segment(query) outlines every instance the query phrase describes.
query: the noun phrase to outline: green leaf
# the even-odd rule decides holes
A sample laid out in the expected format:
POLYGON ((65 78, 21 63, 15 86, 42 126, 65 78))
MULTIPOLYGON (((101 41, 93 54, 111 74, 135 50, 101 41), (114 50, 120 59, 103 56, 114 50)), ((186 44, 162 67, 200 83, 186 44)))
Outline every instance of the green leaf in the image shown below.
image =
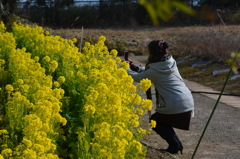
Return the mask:
POLYGON ((225 63, 230 64, 230 66, 234 73, 237 73, 237 66, 235 62, 231 59, 227 59, 226 61, 225 59, 225 63))
POLYGON ((161 19, 165 21, 172 17, 174 14, 173 10, 177 8, 179 10, 190 15, 194 15, 197 13, 187 5, 181 1, 177 0, 153 0, 149 1, 145 0, 139 0, 138 3, 143 6, 144 6, 150 17, 154 25, 159 25, 159 19, 161 19))
POLYGON ((147 11, 154 25, 159 25, 159 23, 157 15, 153 8, 151 4, 147 3, 146 5, 145 3, 145 8, 147 11))
POLYGON ((233 61, 232 59, 229 59, 225 60, 225 63, 231 64, 233 61))
POLYGON ((159 18, 165 21, 169 19, 173 14, 173 11, 171 9, 171 5, 168 0, 164 3, 159 3, 162 1, 157 1, 156 5, 155 3, 156 9, 155 9, 157 16, 158 14, 159 18))

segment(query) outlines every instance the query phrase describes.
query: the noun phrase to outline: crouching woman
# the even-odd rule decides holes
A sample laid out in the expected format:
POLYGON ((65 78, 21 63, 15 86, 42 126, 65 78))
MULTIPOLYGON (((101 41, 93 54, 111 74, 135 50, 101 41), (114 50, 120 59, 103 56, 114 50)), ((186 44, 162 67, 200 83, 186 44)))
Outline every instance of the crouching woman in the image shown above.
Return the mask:
POLYGON ((155 120, 157 124, 153 130, 163 138, 169 145, 167 149, 162 149, 160 150, 168 152, 176 155, 179 151, 182 153, 183 149, 182 143, 175 132, 173 128, 184 130, 189 130, 191 117, 193 116, 194 104, 193 98, 190 90, 186 86, 178 70, 176 62, 171 55, 168 54, 168 45, 165 41, 161 40, 152 40, 148 45, 148 52, 149 54, 147 67, 146 65, 145 70, 139 73, 130 69, 134 67, 132 65, 127 71, 129 75, 131 75, 135 82, 139 82, 143 79, 149 78, 155 87, 158 93, 158 97, 160 106, 156 108, 155 113, 151 115, 151 120, 155 120))

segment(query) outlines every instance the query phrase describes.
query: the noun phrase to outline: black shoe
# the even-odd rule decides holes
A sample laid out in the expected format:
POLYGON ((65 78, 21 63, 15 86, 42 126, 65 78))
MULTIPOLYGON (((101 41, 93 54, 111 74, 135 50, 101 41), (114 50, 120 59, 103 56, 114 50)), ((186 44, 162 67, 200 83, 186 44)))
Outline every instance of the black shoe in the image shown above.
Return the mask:
POLYGON ((179 143, 177 142, 172 142, 174 143, 169 143, 169 147, 166 149, 159 149, 162 151, 169 152, 167 153, 174 154, 178 154, 179 149, 181 152, 180 148, 181 150, 179 143))
POLYGON ((175 133, 175 137, 178 142, 179 146, 179 150, 181 153, 182 155, 183 147, 183 146, 177 135, 175 133))
POLYGON ((169 149, 160 149, 160 151, 167 152, 171 154, 178 154, 178 151, 180 150, 175 150, 171 149, 173 150, 169 149))
POLYGON ((181 142, 179 142, 179 146, 180 146, 179 150, 181 153, 182 155, 183 147, 183 146, 181 142))

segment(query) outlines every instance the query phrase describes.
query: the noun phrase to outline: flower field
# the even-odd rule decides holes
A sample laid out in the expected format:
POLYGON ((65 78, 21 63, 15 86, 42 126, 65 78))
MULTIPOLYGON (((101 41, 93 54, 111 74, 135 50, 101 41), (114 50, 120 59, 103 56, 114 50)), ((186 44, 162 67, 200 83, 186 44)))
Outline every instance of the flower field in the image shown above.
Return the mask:
POLYGON ((96 44, 85 43, 81 53, 75 45, 76 39, 69 40, 61 38, 60 36, 51 36, 49 32, 38 26, 31 27, 15 23, 11 26, 11 31, 7 31, 5 26, 1 21, 0 26, 0 159, 75 159, 79 158, 84 159, 137 159, 145 158, 146 148, 139 142, 151 131, 140 128, 142 116, 146 110, 151 110, 152 106, 152 101, 141 98, 141 94, 150 87, 151 83, 148 79, 143 80, 137 85, 133 85, 133 79, 127 73, 128 63, 122 61, 117 55, 117 50, 111 50, 110 52, 104 43, 106 38, 102 35, 96 44))

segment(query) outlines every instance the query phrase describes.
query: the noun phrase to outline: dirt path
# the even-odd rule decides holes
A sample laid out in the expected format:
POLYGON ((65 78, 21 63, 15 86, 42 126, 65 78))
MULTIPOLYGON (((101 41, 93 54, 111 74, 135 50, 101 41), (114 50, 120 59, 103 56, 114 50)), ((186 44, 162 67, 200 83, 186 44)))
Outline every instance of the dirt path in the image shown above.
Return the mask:
MULTIPOLYGON (((216 109, 203 138, 195 155, 195 159, 239 159, 240 153, 240 123, 239 125, 240 117, 240 110, 225 104, 219 103, 217 109, 216 109)), ((216 102, 216 101, 200 94, 193 94, 194 99, 195 103, 195 116, 191 122, 190 131, 186 131, 175 129, 179 137, 182 141, 184 146, 183 155, 179 155, 178 158, 190 159, 195 149, 199 139, 203 131, 209 117, 216 102)), ((157 148, 166 148, 167 146, 166 142, 162 139, 154 132, 147 136, 144 141, 157 148)), ((166 155, 164 156, 157 157, 158 152, 154 150, 150 150, 147 155, 147 159, 158 159, 165 158, 166 155)), ((148 118, 146 114, 143 124, 143 127, 147 127, 148 122, 148 118)))
MULTIPOLYGON (((240 159, 240 109, 221 103, 219 103, 215 111, 203 138, 195 155, 195 159, 240 159)), ((175 130, 182 142, 184 147, 182 155, 175 155, 176 158, 187 159, 191 158, 210 115, 216 102, 216 100, 210 98, 200 94, 193 94, 195 105, 195 116, 191 122, 190 131, 186 131, 175 129, 175 130)), ((145 137, 144 142, 145 142, 157 148, 167 148, 167 143, 158 135, 154 132, 151 134, 145 137)), ((174 158, 153 149, 148 149, 147 155, 146 159, 161 159, 174 158)), ((148 128, 148 115, 146 114, 143 120, 142 126, 145 128, 148 128)), ((137 64, 139 64, 141 60, 133 57, 130 58, 137 64)), ((153 113, 155 109, 155 105, 152 111, 153 113)), ((155 101, 154 97, 152 101, 155 101)))

